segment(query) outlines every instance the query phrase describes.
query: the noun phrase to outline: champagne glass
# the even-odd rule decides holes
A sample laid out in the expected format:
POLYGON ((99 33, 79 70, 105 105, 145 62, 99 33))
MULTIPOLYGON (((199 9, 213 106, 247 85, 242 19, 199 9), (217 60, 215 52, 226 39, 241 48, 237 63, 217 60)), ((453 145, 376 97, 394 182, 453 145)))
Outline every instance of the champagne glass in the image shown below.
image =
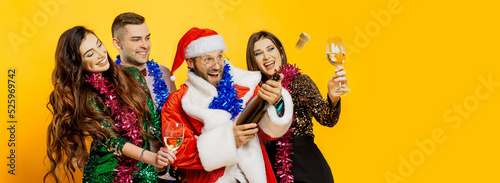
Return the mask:
MULTIPOLYGON (((171 121, 168 121, 167 124, 164 134, 163 133, 164 142, 166 146, 169 150, 173 151, 179 148, 183 141, 184 135, 184 124, 171 121)), ((170 167, 170 163, 167 167, 167 170, 165 175, 163 175, 159 176, 160 179, 169 180, 176 180, 175 178, 170 176, 169 171, 170 167)))
MULTIPOLYGON (((346 49, 342 40, 340 37, 332 37, 328 39, 327 38, 326 47, 326 53, 328 61, 333 65, 337 67, 338 66, 342 65, 345 60, 346 49)), ((342 85, 339 81, 339 88, 331 92, 335 96, 343 96, 348 95, 352 91, 349 89, 344 85, 342 85)))

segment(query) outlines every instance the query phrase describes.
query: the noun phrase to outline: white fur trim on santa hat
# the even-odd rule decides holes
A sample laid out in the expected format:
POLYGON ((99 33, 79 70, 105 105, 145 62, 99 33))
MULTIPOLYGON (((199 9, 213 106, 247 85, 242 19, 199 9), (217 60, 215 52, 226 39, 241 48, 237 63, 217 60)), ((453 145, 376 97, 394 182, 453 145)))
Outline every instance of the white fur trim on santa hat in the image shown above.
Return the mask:
POLYGON ((222 36, 218 35, 213 35, 211 36, 203 37, 193 41, 185 48, 185 57, 186 59, 200 56, 204 54, 216 51, 225 51, 228 47, 224 44, 224 40, 222 36))

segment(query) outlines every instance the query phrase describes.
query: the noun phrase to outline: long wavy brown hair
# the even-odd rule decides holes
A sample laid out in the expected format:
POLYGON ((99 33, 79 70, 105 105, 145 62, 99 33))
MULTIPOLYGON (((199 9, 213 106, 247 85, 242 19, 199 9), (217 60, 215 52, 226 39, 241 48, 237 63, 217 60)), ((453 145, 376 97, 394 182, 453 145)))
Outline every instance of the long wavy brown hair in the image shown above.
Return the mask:
MULTIPOLYGON (((55 67, 52 74, 52 82, 55 88, 51 93, 47 107, 53 115, 52 120, 47 129, 47 155, 51 165, 50 169, 44 177, 44 183, 48 176, 53 176, 56 182, 60 182, 61 178, 56 174, 61 168, 66 178, 74 182, 74 176, 75 166, 81 170, 87 161, 89 156, 86 144, 86 138, 91 137, 102 138, 119 137, 121 133, 114 125, 114 121, 108 112, 99 112, 94 109, 89 102, 92 97, 96 101, 104 103, 101 97, 91 85, 85 81, 86 77, 89 73, 83 69, 82 59, 82 55, 79 50, 80 46, 87 34, 96 34, 82 26, 76 26, 62 33, 59 39, 55 55, 55 67), (104 128, 101 124, 105 119, 111 129, 104 128)), ((151 139, 151 135, 145 130, 149 128, 143 126, 144 120, 151 120, 150 112, 147 106, 147 98, 149 94, 145 92, 143 87, 132 75, 115 65, 108 53, 108 59, 110 66, 108 70, 103 72, 102 76, 108 79, 108 82, 113 85, 116 94, 121 104, 131 106, 135 111, 139 120, 138 124, 141 129, 148 140, 151 139)))
MULTIPOLYGON (((255 42, 266 38, 271 40, 274 45, 277 47, 282 58, 282 66, 287 64, 287 59, 285 51, 283 45, 279 39, 273 34, 269 32, 265 31, 260 31, 251 35, 248 42, 247 47, 246 57, 247 69, 250 71, 260 71, 256 62, 254 48, 255 42)), ((267 76, 261 71, 261 82, 258 84, 260 85, 268 80, 267 76)))

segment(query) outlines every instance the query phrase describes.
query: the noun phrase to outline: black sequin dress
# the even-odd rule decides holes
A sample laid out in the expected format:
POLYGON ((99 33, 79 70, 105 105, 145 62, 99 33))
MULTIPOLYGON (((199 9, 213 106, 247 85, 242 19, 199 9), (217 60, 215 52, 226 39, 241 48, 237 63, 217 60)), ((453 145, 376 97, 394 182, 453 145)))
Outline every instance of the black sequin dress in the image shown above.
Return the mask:
MULTIPOLYGON (((292 173, 294 177, 294 182, 323 183, 334 183, 330 167, 319 149, 314 142, 312 116, 323 126, 333 127, 337 123, 340 113, 340 102, 334 107, 329 99, 324 99, 315 84, 308 75, 300 75, 295 77, 290 87, 294 106, 294 122, 291 127, 295 130, 292 132, 293 154, 291 157, 292 161, 292 173)), ((266 149, 272 164, 276 164, 277 141, 271 141, 266 144, 266 149)), ((276 180, 281 180, 278 176, 276 180)))

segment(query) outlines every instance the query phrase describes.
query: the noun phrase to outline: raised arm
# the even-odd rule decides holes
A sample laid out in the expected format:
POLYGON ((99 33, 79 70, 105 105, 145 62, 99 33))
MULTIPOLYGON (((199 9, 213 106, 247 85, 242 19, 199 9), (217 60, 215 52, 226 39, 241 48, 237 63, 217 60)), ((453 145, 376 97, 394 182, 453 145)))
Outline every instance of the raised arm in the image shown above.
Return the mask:
POLYGON ((337 122, 339 118, 341 108, 340 107, 340 98, 337 103, 338 104, 333 104, 329 98, 328 100, 324 99, 316 85, 311 79, 308 75, 301 75, 296 77, 293 83, 298 83, 292 86, 294 91, 297 91, 298 99, 302 106, 307 106, 308 110, 312 110, 312 114, 319 123, 324 126, 333 127, 337 122))

